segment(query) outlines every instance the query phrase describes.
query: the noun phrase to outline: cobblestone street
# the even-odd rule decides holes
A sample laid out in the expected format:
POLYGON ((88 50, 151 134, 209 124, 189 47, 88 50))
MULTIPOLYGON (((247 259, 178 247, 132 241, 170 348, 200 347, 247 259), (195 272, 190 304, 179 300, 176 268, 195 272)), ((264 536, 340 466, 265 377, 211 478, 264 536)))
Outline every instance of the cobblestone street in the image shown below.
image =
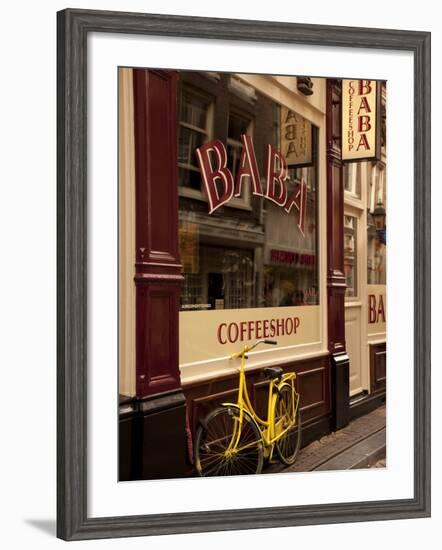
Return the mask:
POLYGON ((386 423, 385 406, 381 406, 373 411, 350 422, 349 426, 325 436, 302 449, 294 465, 289 467, 284 467, 279 462, 271 463, 264 473, 289 472, 301 472, 317 470, 335 470, 365 468, 381 468, 386 466, 386 423))

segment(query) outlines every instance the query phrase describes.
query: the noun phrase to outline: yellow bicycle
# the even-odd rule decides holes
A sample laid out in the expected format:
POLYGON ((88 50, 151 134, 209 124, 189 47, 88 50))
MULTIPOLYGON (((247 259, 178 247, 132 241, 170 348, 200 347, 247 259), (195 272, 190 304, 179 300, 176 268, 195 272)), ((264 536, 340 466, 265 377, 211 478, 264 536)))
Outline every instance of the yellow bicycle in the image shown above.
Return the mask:
POLYGON ((195 438, 194 452, 196 470, 200 476, 215 476, 257 474, 262 471, 264 457, 271 459, 275 449, 280 460, 287 465, 294 464, 301 445, 301 423, 299 401, 300 397, 295 386, 296 373, 292 372, 284 374, 280 367, 263 368, 263 373, 269 380, 267 412, 267 420, 261 419, 256 413, 250 402, 246 382, 245 364, 246 354, 260 344, 278 344, 271 340, 259 340, 250 346, 246 346, 239 352, 232 355, 231 359, 240 358, 238 399, 236 403, 224 403, 199 422, 195 438))

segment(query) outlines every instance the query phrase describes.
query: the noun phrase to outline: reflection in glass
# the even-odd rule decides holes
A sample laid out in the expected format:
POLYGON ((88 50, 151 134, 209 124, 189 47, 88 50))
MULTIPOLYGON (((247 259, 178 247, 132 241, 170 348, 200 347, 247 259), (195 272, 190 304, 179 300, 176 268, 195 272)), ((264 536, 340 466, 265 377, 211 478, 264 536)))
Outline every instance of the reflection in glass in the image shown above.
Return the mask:
POLYGON ((357 290, 357 217, 344 215, 344 271, 346 278, 346 282, 347 286, 345 296, 348 297, 354 297, 358 295, 357 290))
MULTIPOLYGON (((242 152, 242 133, 251 136, 261 179, 262 191, 266 193, 266 163, 269 143, 278 151, 281 143, 281 106, 256 90, 253 102, 240 100, 226 85, 229 75, 222 75, 215 91, 209 79, 202 79, 198 73, 185 73, 181 103, 178 142, 179 165, 178 169, 179 223, 179 239, 180 259, 184 279, 181 295, 181 311, 205 311, 267 307, 281 307, 319 304, 317 217, 318 213, 317 184, 317 128, 313 127, 312 140, 313 166, 289 166, 288 179, 284 182, 288 197, 300 189, 301 178, 306 182, 306 195, 304 233, 298 228, 299 211, 294 205, 289 212, 268 198, 252 194, 248 176, 243 179, 240 197, 235 197, 209 215, 205 193, 189 194, 183 188, 201 191, 201 178, 195 155, 195 149, 210 139, 218 139, 225 145, 227 152, 227 166, 235 180, 242 152), (197 92, 197 85, 203 87, 197 92)), ((276 162, 273 168, 276 173, 279 167, 276 162)))

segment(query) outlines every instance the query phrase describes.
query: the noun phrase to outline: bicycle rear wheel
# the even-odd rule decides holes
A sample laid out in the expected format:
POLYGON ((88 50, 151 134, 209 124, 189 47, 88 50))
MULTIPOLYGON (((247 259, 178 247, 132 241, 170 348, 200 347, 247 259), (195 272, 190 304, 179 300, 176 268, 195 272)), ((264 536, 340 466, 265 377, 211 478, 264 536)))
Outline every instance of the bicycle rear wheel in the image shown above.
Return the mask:
POLYGON ((221 406, 210 413, 200 424, 196 433, 194 449, 196 470, 200 476, 225 476, 257 474, 261 472, 263 463, 263 447, 260 431, 248 413, 244 411, 242 423, 240 426, 240 411, 233 407, 221 406))
POLYGON ((292 401, 292 389, 288 384, 279 389, 275 404, 275 424, 277 433, 287 430, 281 438, 276 441, 275 446, 278 455, 283 464, 288 465, 292 465, 295 461, 299 451, 301 443, 301 418, 299 404, 295 414, 294 405, 292 401))

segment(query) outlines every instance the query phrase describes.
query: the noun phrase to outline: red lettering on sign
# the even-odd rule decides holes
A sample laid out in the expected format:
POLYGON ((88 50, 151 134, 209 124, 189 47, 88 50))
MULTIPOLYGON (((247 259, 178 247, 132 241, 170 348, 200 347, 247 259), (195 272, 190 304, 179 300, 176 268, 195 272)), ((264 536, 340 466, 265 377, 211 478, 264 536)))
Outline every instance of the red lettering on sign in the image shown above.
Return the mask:
POLYGON ((238 340, 239 331, 238 326, 236 323, 230 323, 228 326, 228 338, 229 342, 234 343, 238 340))
POLYGON ((241 196, 242 186, 242 179, 248 177, 251 184, 252 193, 255 195, 262 196, 262 191, 257 163, 253 143, 251 137, 246 135, 241 135, 243 147, 240 159, 239 168, 236 175, 235 190, 235 196, 237 197, 241 196))
POLYGON ((370 118, 368 115, 362 115, 358 117, 358 131, 361 132, 366 132, 370 130, 371 129, 370 118))
POLYGON ((369 318, 369 323, 371 324, 376 322, 376 299, 375 295, 371 294, 368 297, 369 318))
POLYGON ((372 89, 371 84, 371 80, 359 80, 359 95, 367 95, 371 93, 372 89))
POLYGON ((240 339, 243 340, 244 340, 244 336, 246 328, 246 322, 241 322, 240 325, 240 331, 241 335, 240 339))
POLYGON ((284 157, 275 149, 269 143, 268 148, 266 172, 267 176, 266 197, 275 203, 280 206, 284 206, 287 199, 287 191, 285 183, 287 176, 287 165, 284 157))
MULTIPOLYGON (((243 134, 241 138, 243 147, 235 183, 233 179, 233 175, 227 166, 227 150, 221 141, 217 140, 207 143, 196 149, 196 154, 202 177, 202 190, 208 198, 209 206, 209 214, 228 202, 233 196, 240 197, 242 192, 243 178, 248 178, 253 195, 263 196, 263 192, 253 144, 251 137, 243 134)), ((285 157, 270 144, 268 148, 266 167, 266 188, 265 197, 281 207, 285 207, 286 212, 290 213, 293 206, 299 211, 298 228, 304 234, 307 199, 307 186, 303 179, 295 187, 289 197, 286 185, 288 170, 285 157)))
POLYGON ((296 334, 301 322, 299 317, 290 317, 286 318, 242 321, 238 323, 234 322, 228 323, 221 323, 217 329, 217 340, 222 345, 239 341, 244 341, 271 337, 288 336, 296 334))
POLYGON ((367 139, 366 134, 361 134, 357 149, 358 152, 361 147, 362 147, 367 150, 370 150, 370 147, 367 139))
POLYGON ((293 324, 293 319, 289 317, 289 318, 286 319, 285 324, 285 333, 288 335, 292 334, 294 325, 293 324))
POLYGON ((227 339, 222 339, 221 333, 223 329, 227 327, 227 323, 223 323, 219 325, 217 333, 218 340, 220 344, 225 344, 227 343, 227 339))
POLYGON ((263 321, 263 336, 264 338, 268 338, 269 336, 269 320, 267 319, 263 321))
POLYGON ((254 325, 253 321, 248 321, 247 326, 248 324, 248 338, 247 338, 249 341, 252 337, 253 339, 254 325))
POLYGON ((233 177, 230 171, 227 167, 227 153, 222 141, 216 140, 203 145, 196 150, 197 157, 202 176, 202 180, 209 203, 209 214, 213 213, 215 210, 227 202, 232 198, 234 191, 234 186, 233 177), (216 160, 216 168, 212 167, 211 158, 216 160), (223 192, 218 191, 220 186, 223 192))
POLYGON ((270 252, 270 260, 273 262, 277 262, 291 264, 297 264, 311 266, 315 265, 315 256, 310 254, 300 254, 297 252, 288 251, 272 249, 270 252))
POLYGON ((305 213, 306 211, 307 189, 306 184, 304 179, 302 177, 300 184, 296 186, 292 193, 289 197, 286 203, 285 210, 289 214, 293 205, 298 209, 299 213, 298 224, 298 228, 304 236, 305 213))
POLYGON ((384 308, 383 297, 381 294, 379 297, 379 304, 377 312, 377 316, 378 322, 385 322, 385 313, 384 308))
POLYGON ((284 333, 284 319, 278 319, 277 322, 277 336, 282 335, 283 337, 284 333))
POLYGON ((369 316, 368 320, 369 324, 380 323, 385 323, 385 312, 383 296, 381 293, 378 298, 373 294, 368 294, 368 308, 369 316))
POLYGON ((368 101, 366 97, 362 97, 359 109, 357 114, 359 115, 363 109, 364 111, 365 109, 366 113, 372 112, 371 111, 368 101))

